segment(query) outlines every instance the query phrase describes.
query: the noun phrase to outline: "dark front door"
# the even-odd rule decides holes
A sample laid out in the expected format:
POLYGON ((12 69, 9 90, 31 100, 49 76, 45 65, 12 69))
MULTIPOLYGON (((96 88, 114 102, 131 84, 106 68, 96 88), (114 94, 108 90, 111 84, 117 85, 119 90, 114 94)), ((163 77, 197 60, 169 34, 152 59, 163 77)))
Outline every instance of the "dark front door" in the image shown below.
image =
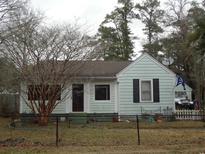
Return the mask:
POLYGON ((73 112, 83 112, 84 110, 84 85, 82 84, 73 84, 72 87, 72 104, 73 112))

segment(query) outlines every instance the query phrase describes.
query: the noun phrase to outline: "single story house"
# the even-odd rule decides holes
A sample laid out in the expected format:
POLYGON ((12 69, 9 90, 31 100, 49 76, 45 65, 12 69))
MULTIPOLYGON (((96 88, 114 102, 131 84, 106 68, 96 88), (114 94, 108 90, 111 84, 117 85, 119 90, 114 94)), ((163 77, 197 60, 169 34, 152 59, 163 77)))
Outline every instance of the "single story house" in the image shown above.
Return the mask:
MULTIPOLYGON (((120 115, 133 115, 145 113, 149 112, 156 113, 162 113, 168 109, 175 110, 175 104, 174 100, 175 96, 176 74, 174 73, 155 59, 148 54, 144 53, 134 61, 87 61, 84 65, 82 71, 79 73, 78 80, 75 81, 69 86, 70 90, 68 97, 64 100, 54 109, 53 113, 71 113, 75 112, 92 113, 116 113, 120 115)), ((21 94, 20 101, 20 113, 30 113, 31 111, 28 107, 25 102, 28 96, 22 96, 27 94, 21 94)), ((27 90, 27 85, 22 83, 21 88, 27 90)))

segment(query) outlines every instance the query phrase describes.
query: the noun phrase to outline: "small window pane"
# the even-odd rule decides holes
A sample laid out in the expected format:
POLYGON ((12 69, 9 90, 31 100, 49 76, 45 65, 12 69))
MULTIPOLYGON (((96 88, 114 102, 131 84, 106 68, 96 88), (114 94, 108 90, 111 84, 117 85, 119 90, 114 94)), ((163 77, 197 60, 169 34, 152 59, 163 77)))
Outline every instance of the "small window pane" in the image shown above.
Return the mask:
POLYGON ((177 91, 176 93, 175 91, 175 98, 185 98, 187 96, 186 92, 181 91, 177 91))
POLYGON ((141 81, 141 100, 144 101, 151 101, 152 100, 151 93, 151 81, 141 81))
POLYGON ((95 100, 110 100, 110 86, 108 85, 95 85, 95 100))

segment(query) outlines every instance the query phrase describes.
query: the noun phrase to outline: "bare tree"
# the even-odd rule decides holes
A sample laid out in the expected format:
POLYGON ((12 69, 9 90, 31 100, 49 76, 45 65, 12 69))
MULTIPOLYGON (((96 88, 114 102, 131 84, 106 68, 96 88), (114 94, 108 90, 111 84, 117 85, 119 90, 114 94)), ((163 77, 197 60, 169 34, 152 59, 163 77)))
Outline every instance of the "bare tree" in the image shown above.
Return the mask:
POLYGON ((168 8, 167 17, 169 21, 167 25, 172 27, 171 33, 168 37, 168 48, 164 48, 169 51, 175 60, 171 68, 176 72, 185 76, 188 83, 192 86, 195 98, 201 102, 203 101, 204 85, 204 34, 204 10, 201 6, 201 4, 196 1, 186 0, 177 0, 173 1, 169 0, 167 4, 168 8))
POLYGON ((27 98, 23 98, 28 106, 34 114, 38 115, 40 125, 46 125, 48 121, 48 117, 56 107, 60 103, 67 97, 65 93, 68 93, 67 85, 74 79, 76 74, 79 72, 81 65, 77 62, 92 59, 94 55, 93 53, 94 49, 92 39, 87 35, 82 33, 79 26, 75 25, 55 26, 51 27, 41 26, 41 18, 40 18, 31 12, 25 10, 24 12, 16 13, 13 18, 16 18, 13 23, 8 25, 9 30, 6 35, 1 46, 3 54, 7 56, 15 65, 17 67, 22 84, 27 86, 25 89, 21 87, 21 96, 25 96, 27 98))
POLYGON ((2 40, 2 35, 4 35, 4 33, 8 30, 7 27, 8 23, 11 23, 12 20, 16 20, 16 18, 13 18, 13 14, 18 13, 16 12, 21 12, 23 9, 24 11, 28 4, 29 3, 25 0, 1 0, 0 3, 0 44, 2 40))
POLYGON ((166 14, 167 19, 167 23, 165 23, 169 26, 173 26, 172 27, 179 32, 182 38, 186 37, 186 36, 188 29, 188 21, 187 16, 189 8, 190 8, 191 2, 190 0, 177 0, 173 1, 169 0, 168 1, 166 4, 168 8, 168 10, 166 14))
POLYGON ((174 58, 174 62, 171 68, 177 73, 182 74, 188 78, 189 79, 191 79, 189 75, 191 71, 190 63, 192 60, 190 56, 191 52, 189 47, 187 47, 187 38, 190 31, 189 19, 187 18, 189 8, 191 7, 191 1, 189 0, 176 0, 174 1, 168 0, 167 5, 167 11, 166 15, 167 21, 166 19, 166 24, 169 28, 169 34, 166 39, 162 40, 164 43, 163 49, 168 57, 172 56, 173 60, 174 58))
POLYGON ((11 16, 10 15, 18 10, 26 6, 27 2, 26 0, 1 0, 0 3, 0 18, 1 24, 6 22, 7 23, 8 19, 9 21, 11 16))

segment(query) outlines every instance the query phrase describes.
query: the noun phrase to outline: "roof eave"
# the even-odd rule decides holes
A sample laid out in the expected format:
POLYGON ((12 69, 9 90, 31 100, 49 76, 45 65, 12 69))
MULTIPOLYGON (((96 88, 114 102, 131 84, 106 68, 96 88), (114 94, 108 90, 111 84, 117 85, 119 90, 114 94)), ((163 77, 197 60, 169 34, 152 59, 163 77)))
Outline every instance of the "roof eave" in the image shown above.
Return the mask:
POLYGON ((80 77, 75 77, 75 79, 92 79, 105 80, 115 80, 118 78, 115 76, 91 76, 93 77, 89 76, 82 76, 80 77))

